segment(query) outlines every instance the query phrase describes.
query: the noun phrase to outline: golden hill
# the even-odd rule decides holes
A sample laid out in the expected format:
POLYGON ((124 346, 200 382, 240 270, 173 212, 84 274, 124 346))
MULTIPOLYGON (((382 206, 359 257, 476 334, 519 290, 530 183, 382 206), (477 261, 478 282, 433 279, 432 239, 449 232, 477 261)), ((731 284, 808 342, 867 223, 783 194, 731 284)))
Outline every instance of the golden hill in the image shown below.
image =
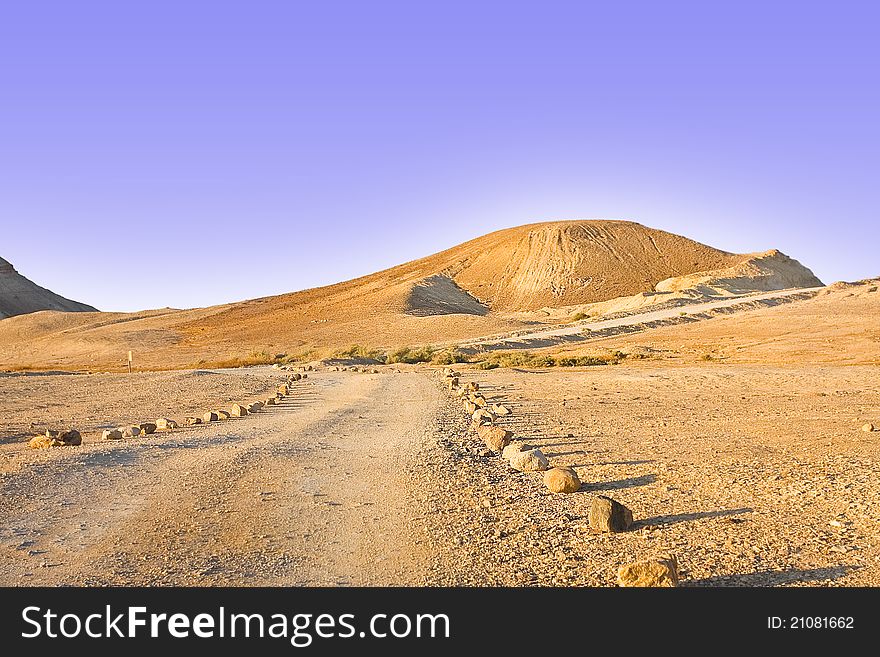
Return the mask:
MULTIPOLYGON (((164 310, 133 313, 71 313, 41 312, 0 321, 0 368, 122 368, 128 349, 135 351, 136 365, 149 368, 170 368, 250 357, 254 351, 270 355, 361 344, 385 347, 425 343, 450 342, 532 326, 543 318, 538 309, 576 306, 654 290, 659 282, 695 274, 701 283, 714 272, 742 274, 737 285, 747 287, 754 256, 730 254, 673 234, 624 221, 571 221, 534 224, 494 232, 437 254, 350 281, 293 293, 187 311, 164 310)), ((760 275, 762 286, 793 287, 821 285, 809 270, 779 254, 787 262, 784 276, 760 275)), ((771 251, 768 267, 778 260, 771 251)))

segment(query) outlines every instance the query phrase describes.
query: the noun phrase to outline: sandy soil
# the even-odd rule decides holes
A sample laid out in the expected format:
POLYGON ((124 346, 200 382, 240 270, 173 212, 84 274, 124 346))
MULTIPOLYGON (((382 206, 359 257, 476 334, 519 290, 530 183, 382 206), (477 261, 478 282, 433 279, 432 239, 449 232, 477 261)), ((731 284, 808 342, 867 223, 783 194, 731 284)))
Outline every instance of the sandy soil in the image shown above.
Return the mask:
POLYGON ((419 446, 428 442, 441 393, 428 378, 414 374, 368 375, 343 373, 318 375, 297 387, 282 405, 244 418, 131 440, 36 452, 14 444, 16 467, 8 467, 0 480, 0 585, 323 585, 420 584, 426 562, 421 537, 408 525, 415 509, 409 502, 409 477, 419 446))

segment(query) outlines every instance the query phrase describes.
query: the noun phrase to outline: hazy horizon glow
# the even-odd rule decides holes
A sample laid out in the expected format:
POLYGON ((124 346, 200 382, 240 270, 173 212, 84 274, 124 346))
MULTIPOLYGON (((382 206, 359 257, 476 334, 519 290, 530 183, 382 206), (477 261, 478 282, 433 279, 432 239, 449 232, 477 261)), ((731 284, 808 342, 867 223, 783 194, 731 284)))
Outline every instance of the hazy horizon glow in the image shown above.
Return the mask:
POLYGON ((633 220, 735 253, 780 249, 813 270, 825 282, 880 276, 880 221, 876 218, 880 148, 880 44, 875 36, 880 10, 874 3, 533 2, 323 2, 35 2, 0 7, 0 254, 28 278, 64 296, 107 310, 202 306, 292 291, 347 280, 439 251, 493 230, 546 220, 600 218, 633 220))

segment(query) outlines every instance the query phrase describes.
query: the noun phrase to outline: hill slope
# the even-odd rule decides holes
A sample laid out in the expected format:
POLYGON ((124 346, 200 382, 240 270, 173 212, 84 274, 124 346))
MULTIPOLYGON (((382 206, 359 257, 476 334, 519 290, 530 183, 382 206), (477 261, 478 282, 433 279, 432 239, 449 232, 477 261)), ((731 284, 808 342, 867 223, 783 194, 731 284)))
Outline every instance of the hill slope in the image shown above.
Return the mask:
POLYGON ((0 257, 0 319, 44 310, 52 310, 70 312, 97 311, 94 307, 65 298, 37 285, 17 272, 11 263, 0 257))
MULTIPOLYGON (((750 260, 751 256, 727 253, 670 233, 623 221, 572 221, 533 224, 492 233, 439 253, 354 280, 315 289, 203 309, 133 313, 69 315, 49 313, 0 321, 0 367, 121 367, 128 349, 136 352, 136 362, 145 367, 163 368, 244 357, 255 351, 273 355, 360 344, 383 347, 456 341, 532 326, 547 319, 541 308, 560 308, 653 291, 660 280, 734 268, 750 260)), ((811 272, 798 265, 784 282, 814 284, 811 272)))

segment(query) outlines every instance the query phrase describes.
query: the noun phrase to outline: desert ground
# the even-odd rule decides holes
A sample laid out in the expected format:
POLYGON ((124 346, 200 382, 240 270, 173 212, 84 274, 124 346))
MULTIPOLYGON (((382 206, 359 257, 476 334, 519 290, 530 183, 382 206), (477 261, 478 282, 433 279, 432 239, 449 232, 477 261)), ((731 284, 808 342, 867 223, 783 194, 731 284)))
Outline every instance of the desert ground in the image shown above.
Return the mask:
MULTIPOLYGON (((583 367, 504 367, 484 371, 474 364, 457 364, 461 385, 476 381, 489 401, 507 405, 512 413, 495 420, 519 440, 540 448, 554 466, 573 466, 583 484, 575 494, 549 493, 539 472, 518 472, 480 440, 437 366, 321 362, 276 405, 239 418, 118 441, 100 441, 101 429, 165 416, 176 418, 264 398, 287 380, 288 373, 271 367, 122 374, 9 373, 0 378, 0 585, 359 585, 615 585, 618 567, 634 560, 672 552, 678 559, 683 586, 880 586, 880 432, 863 430, 866 424, 880 427, 880 298, 877 281, 815 289, 783 304, 735 304, 723 312, 674 315, 646 322, 649 309, 621 311, 625 329, 542 346, 534 353, 581 354, 599 350, 624 353, 618 364, 583 367), (601 493, 630 507, 635 523, 624 533, 598 533, 588 523, 590 504, 601 493), (28 450, 25 440, 46 428, 80 427, 83 446, 28 450)), ((498 339, 487 334, 481 349, 498 339)))

